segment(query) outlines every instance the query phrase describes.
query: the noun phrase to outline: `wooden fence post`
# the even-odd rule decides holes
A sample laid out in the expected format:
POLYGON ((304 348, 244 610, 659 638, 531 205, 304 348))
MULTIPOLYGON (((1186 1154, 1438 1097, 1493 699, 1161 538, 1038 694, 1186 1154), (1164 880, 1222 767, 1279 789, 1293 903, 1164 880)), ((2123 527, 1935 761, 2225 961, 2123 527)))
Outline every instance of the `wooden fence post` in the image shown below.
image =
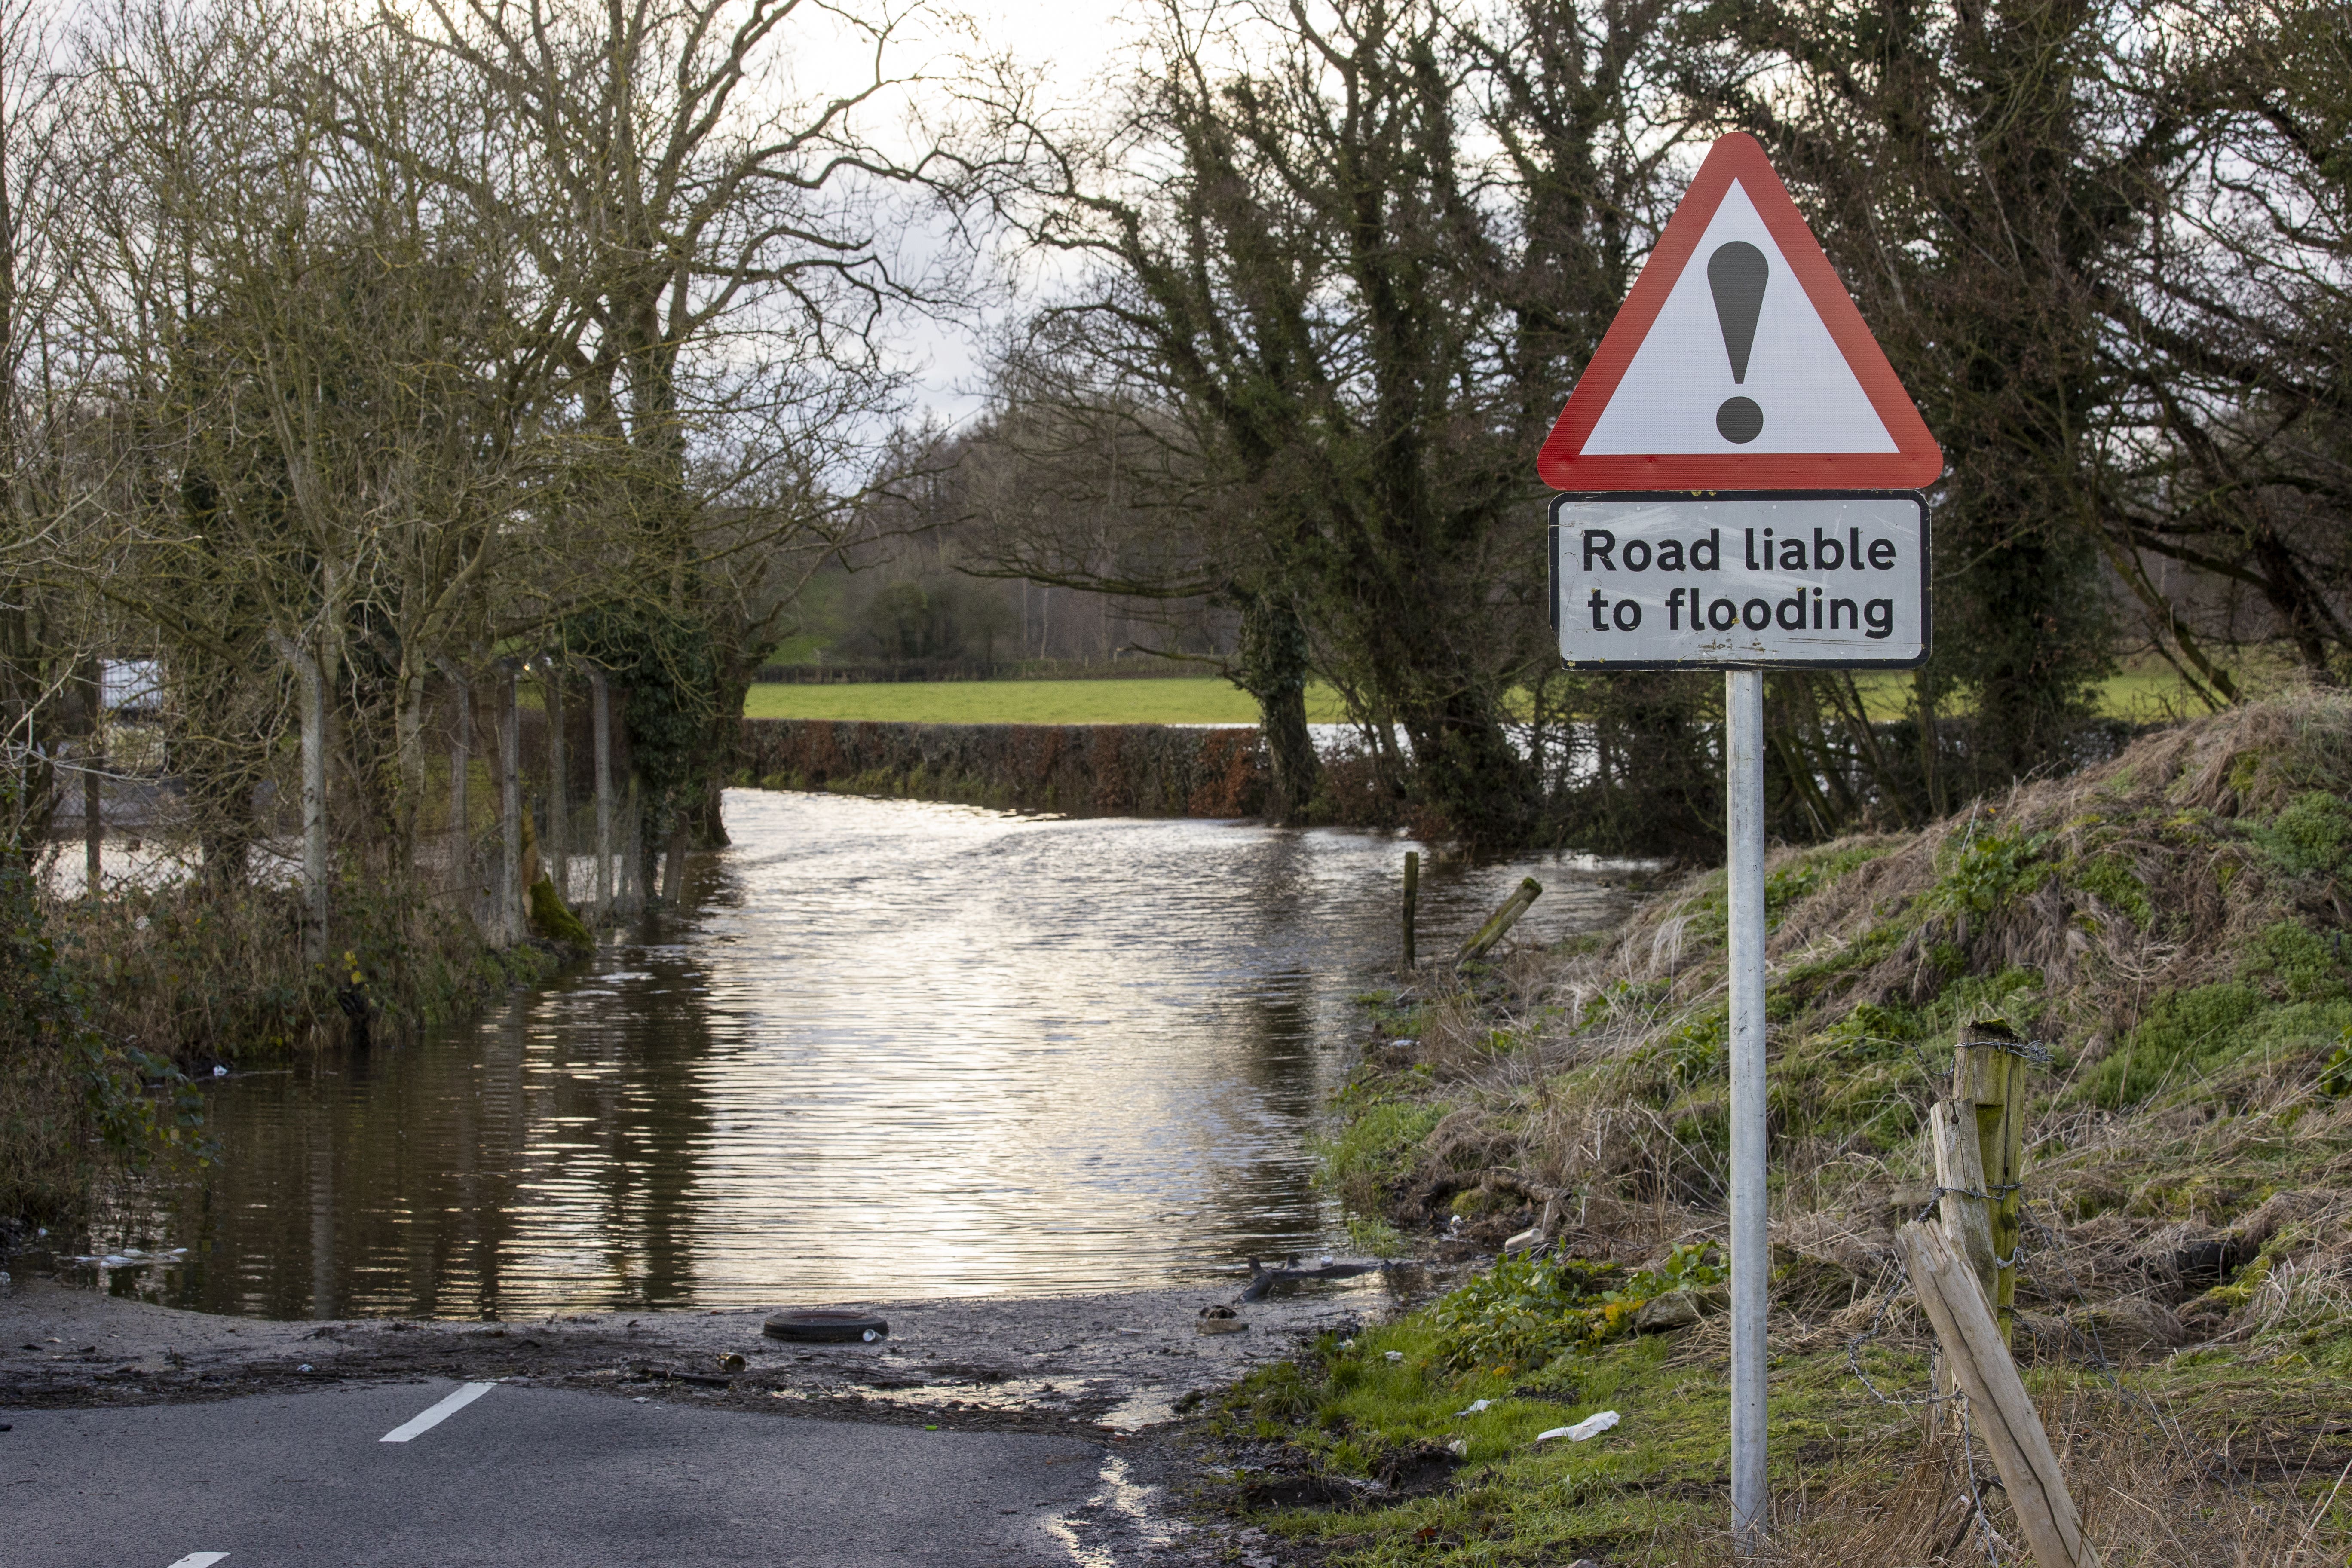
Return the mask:
POLYGON ((1415 969, 1415 931, 1420 858, 1417 851, 1408 851, 1405 857, 1402 918, 1402 970, 1409 974, 1415 969))
MULTIPOLYGON (((1989 1302, 1995 1289, 1994 1257, 1974 1108, 1961 1101, 1938 1099, 1931 1105, 1929 1129, 1934 1159, 1938 1215, 1946 1235, 1974 1272, 1989 1302)), ((1935 1393, 1940 1397, 1949 1397, 1958 1387, 1951 1356, 1941 1353, 1935 1364, 1935 1393)), ((1957 1431, 1957 1412, 1953 1412, 1952 1428, 1957 1431)))
POLYGON ((1989 1204, 1990 1236, 1995 1265, 1994 1280, 1989 1291, 2004 1343, 2013 1343, 2018 1251, 2021 1238, 2022 1131, 2029 1100, 2021 1040, 2004 1021, 1980 1018, 1962 1026, 1955 1053, 1955 1097, 1975 1108, 1979 1156, 1989 1204))
POLYGON ((1506 934, 1542 892, 1542 886, 1530 877, 1523 879, 1519 886, 1457 953, 1454 961, 1456 967, 1482 957, 1506 934))
POLYGON ((1980 1146, 1972 1110, 1957 1102, 1938 1100, 1930 1107, 1930 1134, 1933 1141, 1939 1215, 1947 1234, 1977 1274, 1989 1301, 1994 1299, 1995 1255, 1988 1209, 1980 1146))
POLYGON ((2041 1568, 2098 1568, 2100 1558, 2084 1535, 2081 1521, 2044 1430, 1971 1268, 1937 1227, 1913 1221, 1899 1228, 1896 1238, 1907 1274, 1969 1403, 1973 1426, 1982 1435, 2014 1514, 2041 1568))

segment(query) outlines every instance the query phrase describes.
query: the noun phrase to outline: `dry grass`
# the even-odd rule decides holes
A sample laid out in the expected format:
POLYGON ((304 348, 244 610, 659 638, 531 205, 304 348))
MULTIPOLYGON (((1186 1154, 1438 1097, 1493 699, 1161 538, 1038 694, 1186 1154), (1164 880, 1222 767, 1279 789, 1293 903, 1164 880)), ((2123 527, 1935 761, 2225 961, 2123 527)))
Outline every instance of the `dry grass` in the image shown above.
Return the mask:
MULTIPOLYGON (((2112 764, 2076 778, 2034 785, 1912 837, 1852 840, 1775 858, 1770 872, 1790 889, 1769 944, 1775 1086, 1775 1240, 1843 1268, 1876 1268, 1906 1193, 1926 1184, 1928 1165, 1915 1128, 1948 1053, 1948 1025, 1991 980, 2022 977, 1988 997, 2061 1050, 2061 1069, 2043 1080, 2030 1152, 2044 1260, 2095 1295, 2179 1293, 2181 1253, 2219 1237, 2244 1256, 2294 1257, 2299 1279, 2336 1279, 2352 1257, 2344 1197, 2352 1183, 2352 1105, 2314 1088, 2316 1039, 2167 1084, 2126 1108, 2105 1108, 2083 1098, 2086 1077, 2126 1041, 2157 999, 2227 979, 2265 931, 2287 921, 2333 928, 2343 896, 2334 879, 2286 878, 2247 830, 2312 788, 2352 784, 2352 701, 2305 692, 2147 740, 2112 764), (2032 864, 2053 870, 1975 890, 1966 879, 1986 846, 2032 846, 2032 864)), ((1722 1202, 1722 900, 1718 875, 1654 901, 1604 947, 1565 962, 1534 951, 1512 954, 1482 990, 1437 996, 1411 1020, 1420 1073, 1449 1108, 1395 1195, 1406 1219, 1428 1224, 1464 1190, 1573 1194, 1591 1241, 1618 1248, 1717 1224, 1722 1202)), ((2246 1300, 2228 1300, 2232 1324, 2258 1333, 2271 1323, 2246 1300)))
MULTIPOLYGON (((2078 1399, 2044 1405, 2044 1425, 2066 1438, 2063 1462, 2090 1539, 2110 1568, 2321 1568, 2343 1563, 2344 1533, 2327 1523, 2338 1479, 2314 1467, 2315 1442, 2269 1444, 2250 1462, 2265 1475, 2153 1438, 2145 1421, 2106 1401, 2078 1399), (2317 1499, 2305 1499, 2287 1477, 2321 1482, 2317 1499)), ((2032 1560, 1981 1449, 1974 1457, 1974 1491, 1955 1436, 1927 1443, 1914 1432, 1866 1452, 1843 1454, 1835 1468, 1776 1497, 1769 1550, 1760 1561, 1790 1568, 1911 1568, 1930 1563, 1959 1568, 2029 1563, 2032 1560)), ((1717 1565, 1735 1556, 1727 1531, 1693 1531, 1653 1560, 1717 1565)))

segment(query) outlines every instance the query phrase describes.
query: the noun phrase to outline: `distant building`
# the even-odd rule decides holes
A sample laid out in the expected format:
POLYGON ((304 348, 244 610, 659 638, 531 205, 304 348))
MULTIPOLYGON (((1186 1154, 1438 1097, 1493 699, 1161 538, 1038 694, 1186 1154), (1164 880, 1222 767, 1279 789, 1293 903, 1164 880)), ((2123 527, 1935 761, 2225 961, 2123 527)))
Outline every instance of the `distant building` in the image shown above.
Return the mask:
POLYGON ((100 703, 105 711, 131 717, 149 716, 161 709, 163 694, 163 673, 159 660, 101 660, 100 665, 100 703))

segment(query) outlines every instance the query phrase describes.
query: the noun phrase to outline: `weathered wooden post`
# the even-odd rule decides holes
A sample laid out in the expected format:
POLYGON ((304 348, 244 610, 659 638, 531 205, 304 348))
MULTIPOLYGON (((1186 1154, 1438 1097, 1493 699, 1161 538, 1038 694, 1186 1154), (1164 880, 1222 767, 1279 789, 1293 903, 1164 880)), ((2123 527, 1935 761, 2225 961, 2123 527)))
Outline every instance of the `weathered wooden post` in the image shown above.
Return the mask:
POLYGON ((548 795, 547 868, 556 892, 568 908, 571 901, 570 860, 564 710, 561 663, 550 658, 542 685, 550 733, 550 779, 548 795))
POLYGON ((1402 918, 1402 970, 1409 974, 1415 969, 1415 927, 1420 858, 1417 851, 1408 851, 1405 857, 1402 918))
POLYGON ((1511 929, 1542 892, 1542 886, 1532 878, 1525 878, 1510 896, 1456 954, 1454 963, 1457 967, 1482 957, 1511 929))
MULTIPOLYGON (((1963 1100, 1938 1099, 1931 1105, 1929 1124, 1939 1216, 1948 1240, 1974 1272, 1988 1305, 1995 1299, 1994 1258, 1980 1151, 1972 1105, 1963 1100)), ((1936 1394, 1948 1398, 1959 1387, 1950 1356, 1939 1354, 1934 1366, 1936 1394)), ((1958 1411, 1947 1406, 1953 1430, 1958 1431, 1958 1411)))
POLYGON ((600 917, 609 920, 614 914, 613 816, 614 805, 611 764, 611 738, 608 687, 604 671, 592 664, 590 673, 593 701, 593 719, 596 801, 596 839, 597 852, 596 900, 600 917))
POLYGON ((2086 1538, 2054 1452, 1970 1268, 1937 1227, 1915 1222, 1901 1226, 1896 1238, 1909 1278, 1968 1403, 1973 1427, 1983 1436, 2014 1514, 2041 1568, 2098 1568, 2100 1558, 2086 1538))
POLYGON ((1978 1275, 1989 1303, 1994 1299, 1995 1257, 1979 1139, 1972 1107, 1938 1099, 1930 1108, 1930 1134, 1933 1146, 1939 1215, 1950 1238, 1978 1275))
POLYGON ((1955 1087, 1958 1102, 1974 1107, 1984 1192, 1988 1194, 1989 1226, 1993 1271, 1988 1292, 2005 1344, 2013 1343, 2018 1253, 2021 1238, 2022 1131, 2029 1099, 2023 1043, 2003 1019, 1979 1019, 1962 1026, 1956 1051, 1955 1087))

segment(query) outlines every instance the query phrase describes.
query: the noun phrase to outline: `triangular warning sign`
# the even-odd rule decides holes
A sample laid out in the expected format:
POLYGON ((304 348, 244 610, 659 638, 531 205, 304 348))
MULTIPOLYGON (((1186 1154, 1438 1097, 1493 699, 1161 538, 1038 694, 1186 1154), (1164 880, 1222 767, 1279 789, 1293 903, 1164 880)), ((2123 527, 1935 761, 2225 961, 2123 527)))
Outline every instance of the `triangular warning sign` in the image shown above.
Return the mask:
POLYGON ((1737 132, 1716 141, 1539 453, 1538 472, 1557 490, 1915 489, 1936 481, 1944 468, 1941 452, 1758 142, 1737 132))

